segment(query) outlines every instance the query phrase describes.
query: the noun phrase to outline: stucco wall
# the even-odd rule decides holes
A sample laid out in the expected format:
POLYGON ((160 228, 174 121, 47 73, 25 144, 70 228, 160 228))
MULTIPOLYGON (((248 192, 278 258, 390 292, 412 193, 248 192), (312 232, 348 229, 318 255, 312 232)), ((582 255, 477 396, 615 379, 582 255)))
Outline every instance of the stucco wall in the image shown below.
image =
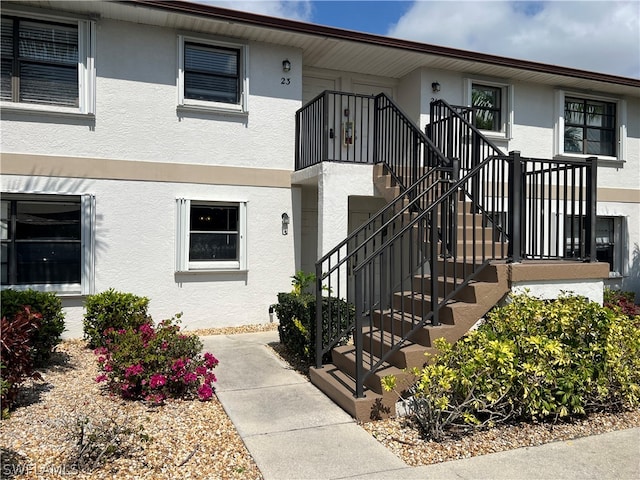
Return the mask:
MULTIPOLYGON (((291 192, 288 188, 247 187, 104 180, 2 176, 2 191, 25 191, 60 192, 72 194, 90 193, 96 196, 96 225, 95 288, 99 293, 111 287, 151 298, 150 312, 157 321, 183 311, 183 326, 189 329, 269 322, 268 306, 277 301, 277 292, 290 290, 290 277, 295 272, 294 235, 283 236, 281 230, 281 212, 287 212, 292 219, 291 232, 295 228, 291 192), (197 200, 247 201, 247 272, 193 273, 175 274, 176 198, 189 198, 197 200)), ((67 337, 82 336, 82 298, 65 298, 67 337)))
POLYGON ((123 22, 98 20, 97 28, 96 68, 97 72, 96 115, 95 122, 85 119, 3 113, 2 151, 66 156, 241 166, 266 168, 293 169, 295 111, 301 106, 301 55, 298 50, 267 44, 249 43, 249 83, 248 116, 224 115, 212 112, 185 112, 177 110, 177 65, 178 35, 174 30, 123 22), (282 61, 285 57, 291 61, 292 70, 285 75, 291 79, 290 85, 281 85, 282 61))

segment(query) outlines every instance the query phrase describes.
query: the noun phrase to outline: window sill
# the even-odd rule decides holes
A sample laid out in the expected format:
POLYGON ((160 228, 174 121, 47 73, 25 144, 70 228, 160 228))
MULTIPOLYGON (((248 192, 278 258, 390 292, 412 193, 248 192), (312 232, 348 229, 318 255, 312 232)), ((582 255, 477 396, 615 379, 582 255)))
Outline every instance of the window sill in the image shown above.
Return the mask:
POLYGON ((78 284, 58 285, 50 284, 40 284, 20 285, 3 284, 1 290, 10 289, 18 291, 33 290, 42 292, 53 293, 61 297, 80 297, 84 296, 81 286, 78 284))
POLYGON ((0 107, 2 113, 6 113, 30 115, 44 115, 56 117, 75 118, 95 120, 95 114, 91 113, 82 113, 77 109, 73 108, 57 107, 45 105, 26 104, 22 104, 11 102, 0 102, 0 107))
POLYGON ((214 114, 221 115, 226 115, 240 117, 248 117, 249 112, 241 109, 229 108, 218 106, 194 105, 185 104, 177 106, 177 113, 186 113, 193 112, 214 114))
POLYGON ((182 271, 173 272, 177 275, 189 275, 208 274, 206 275, 215 274, 231 274, 244 273, 248 273, 248 269, 234 269, 228 268, 230 269, 202 269, 182 271))
POLYGON ((490 140, 507 141, 512 140, 503 132, 490 131, 484 130, 480 130, 480 132, 484 136, 490 140))

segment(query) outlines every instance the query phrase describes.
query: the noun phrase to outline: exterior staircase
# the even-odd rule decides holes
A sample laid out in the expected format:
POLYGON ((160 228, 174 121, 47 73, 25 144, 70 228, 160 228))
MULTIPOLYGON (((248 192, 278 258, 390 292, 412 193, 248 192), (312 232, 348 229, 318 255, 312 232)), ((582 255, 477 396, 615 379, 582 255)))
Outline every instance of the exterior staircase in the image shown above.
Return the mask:
POLYGON ((425 134, 385 95, 363 96, 326 91, 297 112, 296 169, 303 169, 323 161, 347 161, 373 164, 373 184, 388 204, 316 262, 316 366, 310 369, 311 381, 356 419, 366 421, 394 415, 397 395, 382 389, 381 378, 393 374, 401 380, 409 374, 404 369, 419 368, 429 359, 424 354, 435 353, 434 340, 442 337, 453 343, 460 338, 509 292, 516 268, 524 259, 541 262, 567 260, 569 249, 558 240, 562 234, 557 220, 555 238, 549 225, 551 214, 563 215, 568 224, 584 226, 572 232, 571 260, 595 262, 596 159, 580 162, 521 158, 518 151, 506 156, 473 126, 473 108, 451 106, 441 100, 431 103, 430 121, 425 134), (368 114, 355 128, 364 139, 356 150, 330 148, 325 133, 339 130, 333 110, 346 101, 365 106, 368 114), (321 298, 328 295, 347 302, 349 308, 335 309, 321 298), (323 364, 323 359, 330 353, 331 363, 323 364))
MULTIPOLYGON (((364 397, 357 399, 355 382, 356 372, 356 349, 353 344, 334 347, 331 352, 332 363, 310 370, 311 381, 356 419, 363 421, 373 420, 395 415, 395 405, 398 400, 396 392, 384 392, 381 381, 384 376, 393 375, 403 384, 402 379, 411 377, 410 369, 422 367, 428 359, 424 354, 436 354, 437 350, 433 346, 436 339, 442 337, 452 343, 458 340, 480 319, 509 292, 506 264, 503 262, 487 265, 440 309, 440 325, 434 326, 427 322, 407 336, 401 348, 391 354, 372 375, 366 378, 364 397)), ((372 325, 362 328, 364 360, 368 365, 379 362, 378 352, 387 353, 396 345, 400 343, 402 334, 411 331, 416 322, 421 323, 431 310, 430 274, 415 274, 412 279, 410 290, 394 292, 391 308, 373 311, 371 315, 372 325)), ((441 261, 439 270, 444 273, 438 279, 439 302, 443 300, 443 296, 454 291, 465 276, 465 271, 470 272, 480 267, 481 260, 472 266, 465 262, 441 261)), ((492 238, 495 231, 491 228, 482 226, 481 215, 470 213, 469 202, 459 201, 458 237, 492 238)), ((401 189, 382 165, 375 165, 374 170, 374 183, 382 196, 390 201, 401 196, 401 189)), ((464 245, 460 242, 459 249, 465 248, 465 258, 482 252, 473 251, 474 244, 464 245)), ((491 243, 484 246, 485 257, 491 254, 491 243)), ((413 241, 420 241, 413 233, 413 241)), ((409 200, 405 199, 401 204, 406 205, 409 200)), ((412 215, 409 211, 403 215, 412 215)), ((443 247, 439 241, 439 250, 443 247)))
MULTIPOLYGON (((411 377, 409 370, 415 367, 420 368, 429 360, 424 354, 436 354, 437 350, 433 346, 436 338, 443 338, 452 343, 459 339, 509 292, 505 263, 487 266, 479 279, 470 283, 459 296, 449 301, 441 311, 442 324, 438 326, 426 325, 410 335, 402 347, 392 355, 365 382, 365 397, 357 398, 355 381, 356 361, 355 347, 351 345, 335 347, 332 351, 332 363, 319 368, 311 367, 310 372, 311 381, 353 417, 361 421, 374 420, 396 415, 395 404, 399 400, 395 392, 384 392, 381 381, 384 376, 395 375, 399 385, 403 385, 403 379, 411 377)), ((396 310, 377 311, 373 313, 373 329, 366 327, 363 333, 366 363, 374 363, 379 359, 366 346, 373 345, 371 350, 388 352, 393 344, 399 341, 394 332, 406 331, 411 322, 410 316, 414 315, 412 297, 417 295, 429 297, 428 289, 424 291, 416 290, 410 293, 397 292, 397 302, 406 304, 396 310)), ((415 278, 416 288, 424 283, 422 278, 415 278)))

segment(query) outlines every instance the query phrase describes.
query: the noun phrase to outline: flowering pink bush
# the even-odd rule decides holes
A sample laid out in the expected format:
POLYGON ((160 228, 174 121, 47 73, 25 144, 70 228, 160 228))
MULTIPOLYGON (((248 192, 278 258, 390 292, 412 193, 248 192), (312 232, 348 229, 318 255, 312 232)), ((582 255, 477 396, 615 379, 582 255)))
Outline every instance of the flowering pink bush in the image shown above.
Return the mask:
POLYGON ((217 380, 213 370, 218 364, 218 360, 209 352, 201 356, 202 344, 198 337, 180 334, 176 319, 163 320, 156 328, 151 322, 121 330, 111 329, 105 333, 105 346, 97 348, 94 352, 102 372, 95 380, 100 383, 105 383, 109 391, 128 399, 143 399, 159 404, 166 398, 193 397, 197 396, 200 400, 209 400, 213 395, 213 383, 217 380))

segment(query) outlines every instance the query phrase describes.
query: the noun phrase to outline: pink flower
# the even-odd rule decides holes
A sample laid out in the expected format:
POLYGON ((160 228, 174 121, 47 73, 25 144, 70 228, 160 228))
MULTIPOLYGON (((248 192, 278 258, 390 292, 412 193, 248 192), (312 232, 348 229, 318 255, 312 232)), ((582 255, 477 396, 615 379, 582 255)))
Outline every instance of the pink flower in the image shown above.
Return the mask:
POLYGON ((207 368, 214 368, 219 362, 211 353, 207 352, 204 355, 204 357, 207 368))
POLYGON ((206 375, 207 371, 206 367, 201 365, 196 368, 196 373, 201 376, 202 376, 206 375))
POLYGON ((163 341, 161 345, 161 349, 163 350, 167 350, 168 348, 168 343, 167 341, 163 341))
POLYGON ((143 365, 138 364, 127 367, 125 370, 125 378, 141 374, 144 370, 142 366, 143 365))
POLYGON ((198 377, 195 373, 191 372, 187 372, 183 377, 184 383, 189 383, 197 381, 198 377))
POLYGON ((160 374, 155 374, 151 376, 150 381, 150 387, 153 388, 158 388, 164 386, 166 383, 166 378, 164 375, 160 374))
POLYGON ((184 368, 185 364, 184 360, 180 359, 179 359, 175 361, 171 367, 174 372, 178 370, 180 370, 184 368))
POLYGON ((208 373, 205 377, 205 383, 212 384, 210 383, 217 382, 217 379, 214 373, 208 373))
POLYGON ((155 337, 155 334, 154 329, 152 325, 148 323, 145 323, 139 327, 139 331, 142 336, 142 338, 145 342, 155 337))
POLYGON ((109 372, 113 371, 113 368, 111 364, 105 364, 103 367, 104 371, 109 372))
POLYGON ((145 400, 150 401, 154 403, 160 403, 164 400, 165 396, 160 393, 156 393, 158 394, 150 394, 145 397, 145 400))
POLYGON ((121 335, 125 334, 126 332, 126 330, 124 329, 119 329, 117 333, 121 335))
POLYGON ((198 396, 200 400, 204 401, 208 400, 212 397, 213 393, 211 386, 205 383, 198 388, 198 396))
POLYGON ((105 381, 109 378, 104 374, 102 374, 95 378, 95 381, 98 383, 100 383, 105 381))

